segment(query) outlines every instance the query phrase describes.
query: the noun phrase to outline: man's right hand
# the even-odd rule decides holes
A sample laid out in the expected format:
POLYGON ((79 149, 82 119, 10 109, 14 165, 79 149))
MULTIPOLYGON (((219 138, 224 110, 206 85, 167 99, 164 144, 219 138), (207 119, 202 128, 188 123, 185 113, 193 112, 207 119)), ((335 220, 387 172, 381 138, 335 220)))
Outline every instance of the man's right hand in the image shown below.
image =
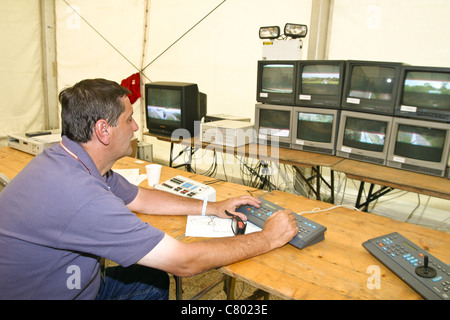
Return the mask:
POLYGON ((266 221, 264 227, 262 231, 273 246, 273 248, 277 248, 282 246, 289 242, 299 231, 296 220, 294 215, 290 209, 286 209, 284 210, 280 210, 272 214, 266 221))

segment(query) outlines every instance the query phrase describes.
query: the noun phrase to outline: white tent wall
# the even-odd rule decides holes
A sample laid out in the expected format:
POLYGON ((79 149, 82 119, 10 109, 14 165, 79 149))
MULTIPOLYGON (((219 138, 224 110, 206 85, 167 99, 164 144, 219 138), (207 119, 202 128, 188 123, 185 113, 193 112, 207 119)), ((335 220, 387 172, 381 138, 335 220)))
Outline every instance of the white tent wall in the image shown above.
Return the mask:
POLYGON ((450 1, 446 0, 375 0, 334 0, 328 59, 354 59, 401 62, 414 65, 450 67, 450 18, 450 1))
POLYGON ((0 93, 1 100, 0 107, 0 137, 4 140, 7 134, 42 129, 44 125, 44 91, 42 79, 42 57, 41 34, 40 6, 38 1, 30 0, 2 0, 0 4, 0 37, 1 41, 0 60, 0 76, 1 80, 0 93))
POLYGON ((139 70, 143 47, 143 23, 145 15, 145 1, 134 1, 112 0, 105 1, 73 0, 68 1, 55 0, 57 31, 58 88, 62 89, 67 86, 71 86, 82 79, 93 78, 107 78, 118 82, 139 70))
MULTIPOLYGON (((55 0, 55 6, 57 30, 56 31, 58 76, 58 92, 64 88, 73 85, 83 79, 96 78, 104 78, 118 82, 139 71, 141 67, 144 38, 144 28, 146 17, 146 1, 142 0, 125 1, 121 0, 96 1, 84 0, 55 0)), ((141 122, 140 114, 141 106, 139 100, 133 105, 136 121, 141 122)))
MULTIPOLYGON (((311 8, 311 1, 299 1, 285 0, 275 1, 261 0, 257 1, 215 0, 184 1, 180 0, 151 0, 148 56, 147 61, 152 62, 145 71, 152 81, 168 80, 177 80, 197 83, 201 91, 208 95, 208 113, 228 113, 253 118, 256 99, 256 78, 257 62, 262 56, 262 41, 258 36, 259 28, 263 26, 278 25, 282 29, 287 22, 309 24, 311 8), (152 63, 156 57, 218 5, 221 5, 165 53, 152 63)), ((305 50, 308 42, 305 41, 305 50)))

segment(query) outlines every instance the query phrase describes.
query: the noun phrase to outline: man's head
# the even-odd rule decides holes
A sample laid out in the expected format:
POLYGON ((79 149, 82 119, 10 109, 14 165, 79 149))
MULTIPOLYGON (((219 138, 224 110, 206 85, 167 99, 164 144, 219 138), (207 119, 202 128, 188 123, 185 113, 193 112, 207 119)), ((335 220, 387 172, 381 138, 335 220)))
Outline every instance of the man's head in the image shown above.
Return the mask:
POLYGON ((90 140, 94 130, 95 124, 101 119, 105 120, 110 126, 116 126, 120 115, 125 111, 124 98, 131 92, 115 82, 103 79, 90 79, 84 80, 76 84, 72 87, 62 90, 58 97, 62 107, 61 117, 62 119, 62 133, 72 140, 79 143, 86 143, 90 140))

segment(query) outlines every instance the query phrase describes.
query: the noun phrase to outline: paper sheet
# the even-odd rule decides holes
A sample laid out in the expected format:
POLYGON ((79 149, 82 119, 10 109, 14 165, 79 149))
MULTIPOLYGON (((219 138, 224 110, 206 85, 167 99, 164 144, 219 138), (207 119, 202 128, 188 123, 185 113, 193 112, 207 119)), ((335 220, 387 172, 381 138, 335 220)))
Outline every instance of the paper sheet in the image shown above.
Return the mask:
POLYGON ((147 174, 139 174, 139 169, 114 169, 114 173, 115 172, 121 175, 131 183, 135 185, 138 185, 147 178, 147 174))
MULTIPOLYGON (((213 216, 194 216, 190 215, 187 219, 187 222, 185 235, 195 237, 212 237, 216 238, 223 237, 234 236, 231 227, 231 219, 223 219, 213 216)), ((254 232, 262 230, 262 229, 247 221, 246 234, 254 232)))

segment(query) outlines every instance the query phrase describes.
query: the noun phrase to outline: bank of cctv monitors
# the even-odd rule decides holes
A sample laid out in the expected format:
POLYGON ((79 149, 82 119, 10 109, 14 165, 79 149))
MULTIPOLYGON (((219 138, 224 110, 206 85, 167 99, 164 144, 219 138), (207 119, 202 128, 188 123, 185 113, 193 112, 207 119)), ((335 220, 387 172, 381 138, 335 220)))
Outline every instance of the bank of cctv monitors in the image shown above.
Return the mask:
POLYGON ((402 63, 394 62, 351 60, 310 60, 288 61, 264 61, 258 61, 257 78, 257 102, 278 105, 290 105, 345 110, 435 121, 450 123, 450 68, 417 66, 406 65, 402 63))
POLYGON ((258 61, 257 101, 262 103, 256 105, 255 118, 260 142, 268 143, 276 136, 280 146, 290 148, 339 156, 372 163, 439 176, 444 176, 448 159, 450 140, 449 136, 450 116, 450 68, 417 66, 412 66, 394 62, 347 60, 302 60, 298 61, 258 61))

